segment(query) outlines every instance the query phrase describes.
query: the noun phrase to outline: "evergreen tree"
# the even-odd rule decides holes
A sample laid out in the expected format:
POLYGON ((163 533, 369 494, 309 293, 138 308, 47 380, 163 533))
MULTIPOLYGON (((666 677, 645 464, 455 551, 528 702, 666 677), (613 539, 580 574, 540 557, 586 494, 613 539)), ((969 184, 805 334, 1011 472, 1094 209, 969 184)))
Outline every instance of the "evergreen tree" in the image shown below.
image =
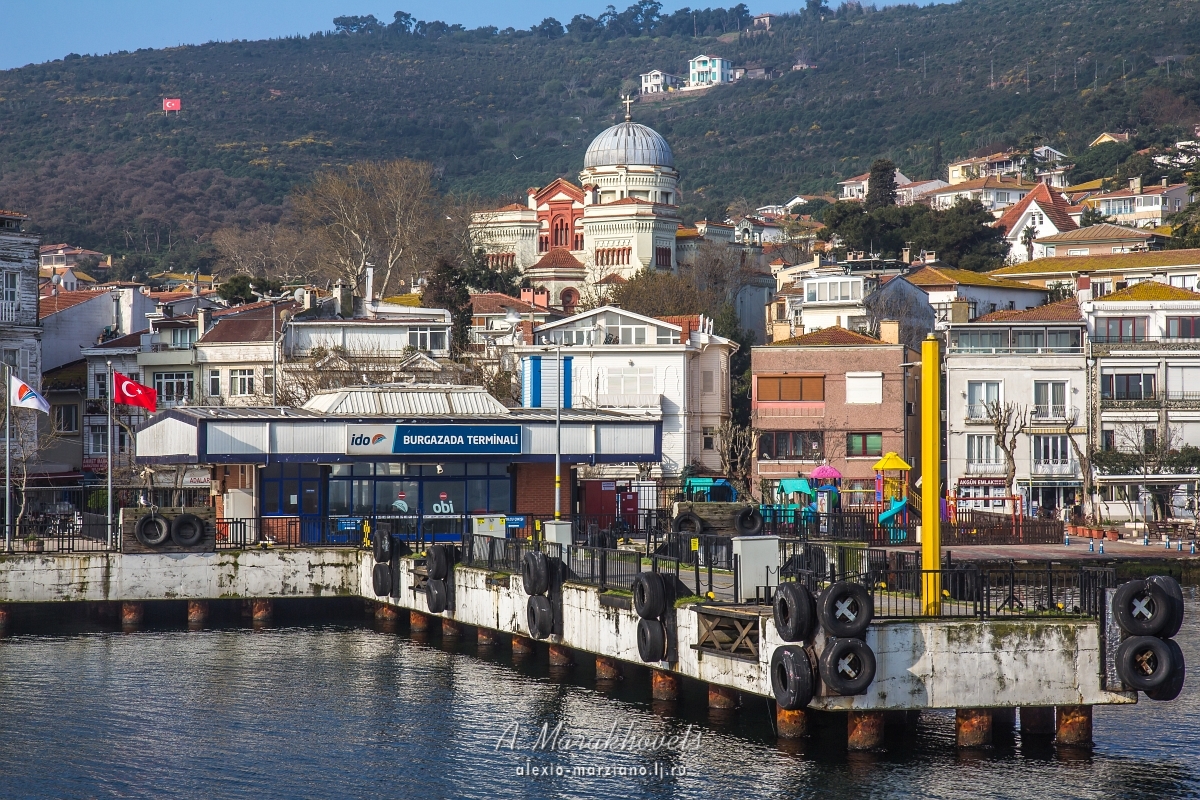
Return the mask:
POLYGON ((422 297, 422 306, 429 308, 441 308, 450 312, 452 319, 450 342, 451 357, 456 357, 466 350, 469 343, 469 333, 471 321, 471 311, 470 294, 463 270, 444 256, 438 258, 434 268, 428 277, 422 297))
POLYGON ((885 159, 878 159, 872 163, 868 183, 868 188, 863 208, 868 212, 881 208, 896 205, 897 189, 895 176, 896 166, 892 161, 885 159))

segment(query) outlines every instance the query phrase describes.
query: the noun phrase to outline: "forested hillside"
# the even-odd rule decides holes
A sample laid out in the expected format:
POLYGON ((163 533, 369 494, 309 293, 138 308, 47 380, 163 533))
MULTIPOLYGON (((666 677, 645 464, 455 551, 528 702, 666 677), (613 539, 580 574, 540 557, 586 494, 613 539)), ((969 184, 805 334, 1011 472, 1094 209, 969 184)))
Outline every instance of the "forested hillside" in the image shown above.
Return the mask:
POLYGON ((116 252, 172 253, 173 266, 187 267, 202 255, 200 245, 217 228, 279 218, 291 187, 325 165, 402 156, 431 161, 446 188, 487 198, 523 194, 524 188, 577 172, 589 140, 623 113, 618 96, 635 88, 638 74, 654 68, 683 74, 688 58, 704 52, 781 75, 634 107, 634 116, 667 136, 683 177, 685 217, 715 216, 739 196, 754 203, 785 200, 796 193, 832 190, 839 179, 865 172, 874 158, 889 157, 910 177, 933 176, 950 160, 991 144, 1014 143, 1032 132, 1062 150, 1078 154, 1100 130, 1135 130, 1144 144, 1187 136, 1200 117, 1196 48, 1200 38, 1200 8, 1195 1, 967 0, 953 4, 873 10, 854 3, 831 9, 811 0, 804 10, 776 19, 770 32, 752 32, 746 7, 660 15, 653 1, 596 19, 548 20, 531 31, 463 30, 398 14, 396 22, 339 17, 339 32, 270 41, 222 43, 61 60, 0 73, 0 207, 24 209, 47 237, 116 252), (181 97, 183 113, 163 115, 162 97, 181 97), (802 59, 816 69, 791 70, 802 59))

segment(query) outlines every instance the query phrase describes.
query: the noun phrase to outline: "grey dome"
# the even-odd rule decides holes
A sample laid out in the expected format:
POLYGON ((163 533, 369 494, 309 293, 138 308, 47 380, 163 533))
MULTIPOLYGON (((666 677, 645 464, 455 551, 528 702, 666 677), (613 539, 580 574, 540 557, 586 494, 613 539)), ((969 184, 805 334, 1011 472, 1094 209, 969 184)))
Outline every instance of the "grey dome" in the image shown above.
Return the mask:
POLYGON ((607 129, 597 136, 589 146, 585 155, 585 167, 628 165, 674 167, 673 157, 669 146, 664 138, 654 130, 641 124, 626 121, 607 129))

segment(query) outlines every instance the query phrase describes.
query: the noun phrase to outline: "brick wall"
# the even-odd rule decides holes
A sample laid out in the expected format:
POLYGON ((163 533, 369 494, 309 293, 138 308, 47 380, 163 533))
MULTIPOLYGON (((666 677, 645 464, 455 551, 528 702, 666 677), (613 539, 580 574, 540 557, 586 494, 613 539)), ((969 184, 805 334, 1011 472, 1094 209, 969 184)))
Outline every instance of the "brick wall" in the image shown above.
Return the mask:
MULTIPOLYGON (((515 514, 554 514, 554 464, 550 463, 523 463, 514 465, 516 490, 515 514)), ((562 467, 561 510, 564 515, 572 513, 572 488, 575 482, 572 466, 564 463, 562 467)))

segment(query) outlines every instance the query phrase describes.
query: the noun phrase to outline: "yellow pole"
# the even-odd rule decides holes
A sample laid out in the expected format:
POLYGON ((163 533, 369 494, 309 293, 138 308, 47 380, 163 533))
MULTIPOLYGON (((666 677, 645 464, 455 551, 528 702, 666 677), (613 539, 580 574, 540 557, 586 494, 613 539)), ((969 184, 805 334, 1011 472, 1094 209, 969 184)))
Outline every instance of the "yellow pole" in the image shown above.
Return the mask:
POLYGON ((931 333, 922 343, 922 358, 921 417, 922 425, 921 468, 922 472, 921 487, 922 521, 921 536, 923 577, 921 597, 923 613, 928 616, 938 616, 941 610, 940 539, 940 385, 939 342, 931 333))

